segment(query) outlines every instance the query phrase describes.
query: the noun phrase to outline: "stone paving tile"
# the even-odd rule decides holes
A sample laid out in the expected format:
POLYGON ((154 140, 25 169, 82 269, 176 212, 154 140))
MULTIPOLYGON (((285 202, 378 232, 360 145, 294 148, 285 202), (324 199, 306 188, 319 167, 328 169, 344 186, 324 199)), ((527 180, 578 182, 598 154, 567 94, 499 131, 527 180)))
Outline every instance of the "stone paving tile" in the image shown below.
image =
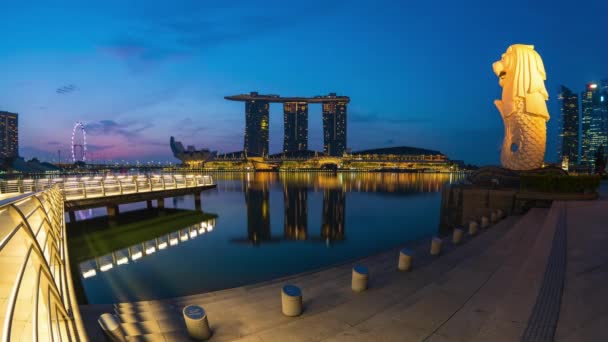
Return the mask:
POLYGON ((131 342, 164 342, 166 341, 163 335, 161 334, 144 334, 146 335, 128 336, 126 341, 131 342))
POLYGON ((383 342, 419 341, 422 341, 427 336, 427 332, 423 330, 405 326, 399 321, 389 319, 381 322, 382 323, 372 327, 366 328, 356 327, 350 328, 332 337, 322 340, 323 342, 366 342, 370 341, 383 342))
POLYGON ((297 318, 292 322, 270 330, 261 332, 256 334, 265 342, 311 341, 318 341, 335 335, 351 327, 351 326, 326 314, 319 314, 310 317, 302 318, 297 318))

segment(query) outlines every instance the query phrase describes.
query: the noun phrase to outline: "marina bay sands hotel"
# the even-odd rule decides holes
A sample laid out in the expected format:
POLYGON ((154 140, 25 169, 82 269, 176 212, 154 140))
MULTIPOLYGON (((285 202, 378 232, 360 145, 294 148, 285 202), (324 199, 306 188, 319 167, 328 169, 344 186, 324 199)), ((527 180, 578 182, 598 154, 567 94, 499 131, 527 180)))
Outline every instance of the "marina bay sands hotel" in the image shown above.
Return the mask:
POLYGON ((334 92, 324 96, 306 97, 281 97, 277 95, 261 95, 254 91, 249 94, 244 94, 224 97, 228 100, 245 102, 245 112, 246 120, 244 142, 244 149, 248 154, 261 156, 269 154, 269 103, 283 103, 284 115, 284 139, 283 152, 308 151, 308 104, 318 103, 322 104, 322 109, 324 140, 324 151, 326 155, 335 156, 342 156, 346 150, 347 142, 347 108, 350 98, 346 96, 337 96, 334 92))

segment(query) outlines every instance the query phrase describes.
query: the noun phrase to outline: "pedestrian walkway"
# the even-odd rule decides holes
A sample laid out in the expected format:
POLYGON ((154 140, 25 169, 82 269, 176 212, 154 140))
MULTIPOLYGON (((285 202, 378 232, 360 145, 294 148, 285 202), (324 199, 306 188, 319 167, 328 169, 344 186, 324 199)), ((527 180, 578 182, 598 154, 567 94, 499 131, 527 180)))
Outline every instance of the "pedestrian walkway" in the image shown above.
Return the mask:
POLYGON ((130 341, 177 341, 188 340, 180 309, 189 304, 196 304, 205 307, 213 333, 211 341, 505 341, 532 340, 584 341, 607 340, 602 329, 608 322, 608 251, 605 247, 608 242, 608 200, 584 202, 557 202, 549 209, 534 208, 523 216, 512 216, 492 226, 475 237, 467 237, 462 245, 455 246, 445 238, 441 257, 429 256, 430 238, 407 245, 414 251, 413 269, 409 272, 397 272, 398 248, 357 261, 370 269, 369 290, 355 294, 350 288, 352 263, 331 267, 323 270, 232 289, 172 299, 110 305, 81 306, 82 316, 92 341, 102 337, 96 321, 101 313, 112 312, 118 316, 130 341), (285 282, 295 284, 303 290, 304 313, 294 319, 281 314, 280 289, 285 282), (568 256, 560 274, 549 270, 560 270, 560 264, 555 261, 560 255, 568 256), (556 239, 560 234, 560 223, 567 243, 560 244, 556 239))

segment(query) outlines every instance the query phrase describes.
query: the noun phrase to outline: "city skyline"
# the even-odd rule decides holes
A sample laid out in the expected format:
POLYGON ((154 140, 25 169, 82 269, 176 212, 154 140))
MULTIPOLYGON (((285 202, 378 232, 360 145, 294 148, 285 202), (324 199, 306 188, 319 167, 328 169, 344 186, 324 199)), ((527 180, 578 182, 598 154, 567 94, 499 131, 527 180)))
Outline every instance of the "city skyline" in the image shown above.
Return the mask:
MULTIPOLYGON (((547 162, 555 156, 560 110, 559 85, 564 84, 578 94, 587 83, 608 77, 608 49, 600 36, 608 4, 598 0, 575 7, 564 1, 514 4, 505 8, 479 1, 443 5, 439 10, 431 4, 406 5, 392 0, 373 5, 366 2, 324 2, 323 12, 318 10, 320 2, 284 3, 276 1, 260 3, 238 2, 231 6, 184 1, 166 6, 160 2, 84 4, 72 0, 56 4, 32 6, 12 3, 4 6, 5 19, 0 25, 4 50, 0 62, 3 81, 0 85, 0 110, 19 113, 19 141, 21 156, 53 159, 59 150, 67 157, 71 130, 76 120, 86 122, 90 159, 174 160, 168 142, 170 135, 189 144, 226 152, 242 150, 245 125, 242 109, 222 99, 225 94, 250 92, 291 94, 348 94, 352 100, 348 107, 348 147, 356 150, 404 145, 438 150, 453 158, 476 164, 497 164, 503 127, 492 101, 501 94, 490 66, 511 43, 534 44, 546 63, 549 115, 547 162), (283 15, 288 9, 306 14, 300 18, 287 20, 283 15), (518 23, 505 30, 504 19, 518 23), (566 12, 569 21, 561 20, 566 12)), ((308 150, 324 151, 322 109, 312 105, 308 111, 308 150)), ((270 105, 269 153, 283 151, 284 120, 281 105, 270 105)))

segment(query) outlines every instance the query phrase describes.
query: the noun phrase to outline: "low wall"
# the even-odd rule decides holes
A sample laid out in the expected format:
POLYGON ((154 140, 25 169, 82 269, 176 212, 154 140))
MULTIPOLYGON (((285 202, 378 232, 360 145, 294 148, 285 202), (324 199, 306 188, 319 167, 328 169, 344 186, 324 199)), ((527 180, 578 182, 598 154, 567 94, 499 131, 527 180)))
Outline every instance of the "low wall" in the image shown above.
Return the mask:
POLYGON ((442 193, 442 200, 440 218, 440 229, 446 229, 451 227, 464 225, 471 220, 479 220, 481 216, 489 216, 492 211, 500 209, 507 215, 514 214, 521 214, 534 207, 550 207, 554 200, 564 201, 581 200, 594 200, 598 198, 598 193, 557 193, 535 192, 524 192, 517 189, 484 187, 471 185, 453 185, 444 187, 442 193))

